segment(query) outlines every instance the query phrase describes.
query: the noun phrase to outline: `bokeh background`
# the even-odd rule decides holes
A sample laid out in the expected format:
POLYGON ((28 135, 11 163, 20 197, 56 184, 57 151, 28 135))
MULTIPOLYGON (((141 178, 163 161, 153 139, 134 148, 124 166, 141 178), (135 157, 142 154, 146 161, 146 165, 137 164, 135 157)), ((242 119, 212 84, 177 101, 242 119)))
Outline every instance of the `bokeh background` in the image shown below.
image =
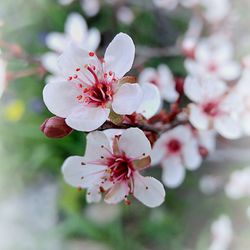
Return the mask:
MULTIPOLYGON (((143 66, 156 66, 160 63, 166 63, 176 76, 185 76, 186 72, 183 66, 183 57, 175 54, 148 59, 148 53, 152 53, 151 48, 160 48, 173 47, 177 41, 186 32, 192 11, 181 8, 173 12, 155 8, 150 1, 127 1, 134 14, 133 23, 125 23, 117 18, 117 6, 103 1, 100 12, 95 17, 87 17, 80 5, 79 1, 75 1, 65 7, 54 0, 18 0, 12 1, 0 0, 0 39, 12 46, 12 54, 7 54, 9 78, 7 89, 0 102, 0 250, 102 250, 106 249, 129 250, 153 249, 158 250, 196 250, 208 249, 212 237, 210 228, 213 221, 223 214, 229 215, 234 224, 234 237, 230 250, 246 250, 250 248, 250 222, 246 214, 246 209, 249 204, 248 198, 235 202, 225 196, 224 185, 233 169, 247 167, 250 161, 249 139, 231 142, 219 139, 216 152, 204 162, 203 166, 196 172, 189 173, 184 183, 180 188, 173 190, 167 189, 166 201, 161 207, 154 209, 147 208, 135 201, 129 207, 122 204, 115 206, 100 204, 86 205, 84 191, 78 191, 64 183, 60 170, 61 165, 66 157, 73 155, 82 155, 84 151, 85 137, 83 133, 75 132, 63 139, 48 139, 39 130, 40 125, 50 114, 45 107, 42 100, 42 90, 44 86, 46 74, 40 66, 38 58, 46 52, 45 37, 51 31, 63 32, 65 20, 70 12, 78 12, 86 18, 89 27, 97 27, 102 34, 101 53, 117 32, 124 31, 132 37, 138 47, 136 65, 133 73, 138 74, 143 66), (212 192, 204 192, 204 176, 212 177, 212 192)), ((249 0, 234 0, 234 14, 238 24, 231 28, 235 33, 235 41, 238 57, 250 52, 249 15, 249 0)), ((154 168, 154 175, 160 176, 160 171, 154 168)))

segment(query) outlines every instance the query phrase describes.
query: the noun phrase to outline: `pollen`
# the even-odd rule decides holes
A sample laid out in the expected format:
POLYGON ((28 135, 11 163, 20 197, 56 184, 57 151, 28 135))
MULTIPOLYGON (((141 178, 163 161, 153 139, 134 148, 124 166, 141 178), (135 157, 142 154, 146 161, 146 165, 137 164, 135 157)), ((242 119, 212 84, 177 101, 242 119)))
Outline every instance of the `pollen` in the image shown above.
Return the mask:
POLYGON ((89 56, 92 57, 96 54, 93 52, 89 52, 89 56))

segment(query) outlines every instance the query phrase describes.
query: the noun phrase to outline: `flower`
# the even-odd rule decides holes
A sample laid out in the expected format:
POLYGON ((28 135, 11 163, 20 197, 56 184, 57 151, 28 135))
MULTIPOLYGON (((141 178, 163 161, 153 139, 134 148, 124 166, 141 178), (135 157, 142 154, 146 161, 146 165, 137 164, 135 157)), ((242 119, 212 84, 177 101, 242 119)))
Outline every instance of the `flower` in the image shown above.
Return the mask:
POLYGON ((186 78, 184 85, 184 92, 194 103, 189 104, 189 120, 194 127, 200 130, 214 129, 222 136, 229 139, 235 139, 240 137, 242 133, 241 125, 240 124, 239 115, 243 107, 241 99, 235 92, 230 92, 225 83, 219 80, 211 78, 196 78, 190 76, 186 78))
POLYGON ((75 130, 86 131, 93 131, 103 124, 108 118, 111 110, 120 115, 129 115, 136 111, 140 106, 143 99, 143 90, 137 83, 131 84, 123 81, 122 77, 131 69, 134 59, 135 51, 135 47, 131 38, 123 33, 119 33, 109 45, 105 53, 104 59, 99 59, 94 52, 89 52, 76 46, 69 46, 59 59, 59 66, 66 80, 57 82, 52 82, 46 85, 43 91, 43 96, 45 104, 52 113, 60 117, 65 118, 66 123, 75 130))
POLYGON ((140 73, 139 78, 139 83, 149 82, 157 86, 160 92, 162 99, 163 99, 169 102, 174 102, 178 99, 179 95, 175 87, 176 86, 174 78, 169 68, 166 65, 160 64, 157 69, 151 68, 146 68, 140 73))
POLYGON ((211 228, 211 232, 213 237, 213 241, 212 242, 208 249, 211 250, 227 250, 229 247, 232 241, 233 237, 233 230, 231 220, 228 216, 223 214, 224 215, 220 215, 218 219, 212 223, 211 228))
POLYGON ((186 68, 190 75, 197 76, 202 76, 206 75, 215 77, 223 80, 230 81, 234 80, 240 76, 240 72, 241 70, 239 64, 233 61, 233 55, 234 53, 232 44, 229 40, 224 37, 220 35, 214 35, 210 37, 202 39, 201 41, 196 44, 195 53, 195 59, 186 59, 185 64, 186 68))
POLYGON ((173 10, 177 7, 178 3, 178 0, 153 0, 153 4, 154 3, 156 7, 160 8, 164 8, 168 10, 173 10))
POLYGON ((151 147, 148 140, 142 131, 137 128, 131 128, 124 131, 122 135, 113 137, 112 143, 103 132, 96 131, 88 134, 86 151, 84 157, 76 156, 69 157, 63 164, 62 171, 66 182, 74 187, 87 188, 87 201, 92 202, 98 202, 101 198, 101 193, 104 193, 104 201, 109 204, 116 204, 123 200, 129 205, 128 196, 131 194, 145 205, 151 207, 155 207, 160 205, 164 201, 165 193, 163 186, 160 182, 152 177, 144 177, 138 172, 150 165, 150 159, 151 147))
POLYGON ((6 65, 5 61, 0 58, 0 99, 5 89, 6 85, 6 65))
POLYGON ((250 197, 250 167, 246 167, 246 168, 239 170, 235 171, 231 174, 229 182, 226 184, 225 188, 225 192, 228 197, 232 199, 238 199, 246 197, 250 197))
POLYGON ((188 126, 180 125, 171 130, 164 133, 156 142, 153 148, 151 156, 152 158, 152 164, 156 165, 160 163, 163 168, 162 178, 165 185, 170 188, 175 188, 181 185, 185 177, 185 167, 189 170, 196 170, 200 165, 202 161, 202 158, 199 152, 198 142, 192 131, 192 129, 188 126))
POLYGON ((56 81, 60 74, 60 69, 58 68, 57 61, 59 54, 61 54, 70 43, 75 43, 79 46, 81 46, 87 50, 96 50, 100 43, 100 32, 96 28, 92 28, 88 30, 87 24, 84 18, 80 14, 76 13, 71 13, 68 17, 65 24, 65 33, 53 32, 49 33, 46 37, 46 44, 53 52, 48 52, 42 56, 42 63, 46 70, 52 73, 56 77, 50 77, 49 80, 56 81))

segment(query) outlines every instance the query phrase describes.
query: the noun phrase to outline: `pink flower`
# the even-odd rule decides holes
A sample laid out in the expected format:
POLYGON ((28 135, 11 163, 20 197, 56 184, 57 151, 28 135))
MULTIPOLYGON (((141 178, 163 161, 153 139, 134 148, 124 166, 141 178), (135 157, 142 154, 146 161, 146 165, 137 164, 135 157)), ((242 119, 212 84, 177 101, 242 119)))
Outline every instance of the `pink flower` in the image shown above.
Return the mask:
POLYGON ((194 103, 189 104, 189 120, 194 127, 201 130, 205 130, 212 129, 216 130, 219 134, 226 138, 231 139, 235 139, 241 137, 241 128, 240 124, 239 115, 243 107, 242 102, 240 98, 236 93, 232 92, 227 92, 229 91, 225 83, 219 80, 211 78, 200 78, 188 77, 185 82, 184 87, 184 92, 194 103))
POLYGON ((46 85, 43 91, 43 96, 45 104, 52 113, 58 116, 66 119, 66 123, 74 129, 82 131, 91 131, 96 129, 102 125, 108 118, 111 110, 120 115, 129 115, 136 111, 142 103, 143 99, 143 91, 139 84, 124 83, 120 81, 125 74, 131 69, 134 60, 135 52, 135 47, 131 38, 123 33, 119 33, 109 45, 106 51, 103 59, 99 59, 94 52, 89 52, 73 45, 69 46, 59 59, 59 65, 65 80, 57 82, 52 82, 46 85))
POLYGON ((234 55, 233 47, 230 41, 225 38, 225 37, 217 35, 201 40, 196 46, 195 53, 195 59, 186 59, 185 64, 186 68, 189 73, 194 76, 202 76, 206 75, 211 76, 228 81, 234 80, 240 76, 241 70, 239 64, 233 61, 233 53, 234 55))
POLYGON ((175 188, 181 185, 185 177, 185 167, 189 170, 194 170, 198 168, 202 162, 202 158, 199 152, 199 146, 196 138, 194 135, 190 126, 185 126, 181 125, 163 134, 156 142, 153 148, 151 156, 152 158, 152 163, 155 165, 160 163, 163 168, 163 173, 162 177, 163 181, 166 186, 171 188, 175 188))
POLYGON ((111 204, 116 204, 123 200, 129 204, 128 196, 131 194, 145 205, 151 207, 159 206, 164 200, 165 192, 162 184, 152 177, 144 177, 138 172, 150 165, 150 159, 151 147, 148 140, 142 131, 137 128, 131 128, 124 131, 121 135, 114 137, 112 142, 106 137, 105 133, 96 131, 88 134, 87 139, 87 147, 84 157, 74 156, 67 158, 63 165, 62 170, 66 182, 75 187, 88 188, 87 198, 88 202, 99 201, 103 192, 104 196, 104 202, 111 204))

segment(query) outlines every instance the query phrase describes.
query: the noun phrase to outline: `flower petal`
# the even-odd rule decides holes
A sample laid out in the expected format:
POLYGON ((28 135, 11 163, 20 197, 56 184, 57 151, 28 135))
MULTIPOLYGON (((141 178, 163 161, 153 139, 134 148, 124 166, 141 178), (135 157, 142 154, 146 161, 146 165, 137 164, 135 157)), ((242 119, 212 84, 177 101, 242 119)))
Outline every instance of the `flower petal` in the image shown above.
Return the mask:
POLYGON ((86 199, 88 203, 92 203, 94 202, 96 203, 101 201, 102 196, 100 191, 100 187, 97 185, 96 185, 92 187, 87 190, 86 199))
POLYGON ((48 47, 49 48, 59 53, 63 52, 65 48, 68 44, 70 42, 66 37, 64 34, 56 32, 50 32, 46 37, 45 42, 48 47))
POLYGON ((101 39, 101 36, 99 30, 95 28, 91 28, 88 33, 88 38, 87 36, 88 40, 87 38, 88 49, 91 50, 95 51, 98 47, 100 43, 101 39))
POLYGON ((86 138, 87 142, 85 154, 84 156, 85 162, 90 163, 91 163, 91 161, 95 162, 102 159, 108 157, 106 156, 110 156, 111 148, 110 143, 107 137, 104 132, 96 131, 88 134, 86 138))
POLYGON ((190 104, 189 106, 190 112, 189 119, 192 125, 197 128, 203 130, 208 129, 209 125, 209 117, 203 112, 199 106, 194 104, 190 104))
POLYGON ((112 107, 115 113, 123 115, 127 114, 128 115, 132 114, 134 112, 138 109, 142 102, 143 98, 143 92, 141 88, 138 84, 131 84, 125 83, 120 87, 118 91, 114 96, 112 107))
POLYGON ((140 113, 146 118, 149 119, 159 111, 161 104, 160 92, 156 86, 150 83, 145 83, 141 85, 141 86, 143 93, 143 99, 139 109, 135 112, 140 113))
POLYGON ((45 104, 51 113, 52 113, 60 117, 66 118, 72 111, 78 105, 79 105, 76 98, 79 93, 78 91, 71 83, 63 81, 64 82, 51 82, 46 85, 45 86, 43 90, 43 99, 45 104))
POLYGON ((116 204, 125 199, 125 196, 128 195, 129 191, 129 188, 127 182, 122 181, 120 182, 115 184, 105 196, 105 197, 104 201, 109 204, 116 204))
POLYGON ((65 180, 69 185, 76 187, 86 188, 91 187, 99 182, 103 176, 107 168, 106 166, 90 164, 86 165, 84 165, 84 158, 79 156, 72 156, 67 158, 63 164, 62 168, 62 172, 65 180))
POLYGON ((41 58, 41 61, 44 68, 51 73, 58 75, 60 74, 60 70, 59 70, 57 62, 58 60, 58 54, 51 52, 47 52, 49 53, 45 53, 41 58))
POLYGON ((121 78, 130 70, 133 64, 135 55, 135 46, 131 37, 124 33, 119 33, 111 42, 107 48, 105 54, 104 59, 106 63, 106 70, 107 72, 111 70, 111 71, 115 72, 116 77, 121 78))
POLYGON ((106 108, 82 106, 81 105, 72 110, 72 111, 66 119, 66 121, 67 125, 78 131, 85 131, 87 132, 92 131, 100 127, 108 118, 110 111, 110 110, 106 108))
POLYGON ((185 169, 181 162, 180 158, 178 157, 172 156, 174 157, 169 157, 164 160, 162 164, 163 170, 163 174, 162 179, 165 185, 170 188, 175 188, 181 185, 184 180, 185 176, 185 169))
POLYGON ((135 197, 136 198, 145 205, 152 208, 159 206, 164 202, 165 196, 165 191, 163 185, 159 181, 152 177, 144 177, 137 173, 134 177, 134 191, 133 193, 135 197))
POLYGON ((127 156, 132 158, 133 159, 138 159, 146 157, 146 156, 150 155, 151 151, 151 146, 149 141, 143 132, 143 131, 137 128, 129 128, 122 134, 119 140, 119 149, 123 151, 127 156))
POLYGON ((100 9, 100 5, 99 0, 81 0, 81 6, 87 16, 91 17, 97 15, 100 9))
POLYGON ((227 81, 231 81, 236 79, 240 76, 241 70, 241 69, 240 65, 235 62, 228 62, 220 68, 219 73, 220 77, 225 80, 227 81))

